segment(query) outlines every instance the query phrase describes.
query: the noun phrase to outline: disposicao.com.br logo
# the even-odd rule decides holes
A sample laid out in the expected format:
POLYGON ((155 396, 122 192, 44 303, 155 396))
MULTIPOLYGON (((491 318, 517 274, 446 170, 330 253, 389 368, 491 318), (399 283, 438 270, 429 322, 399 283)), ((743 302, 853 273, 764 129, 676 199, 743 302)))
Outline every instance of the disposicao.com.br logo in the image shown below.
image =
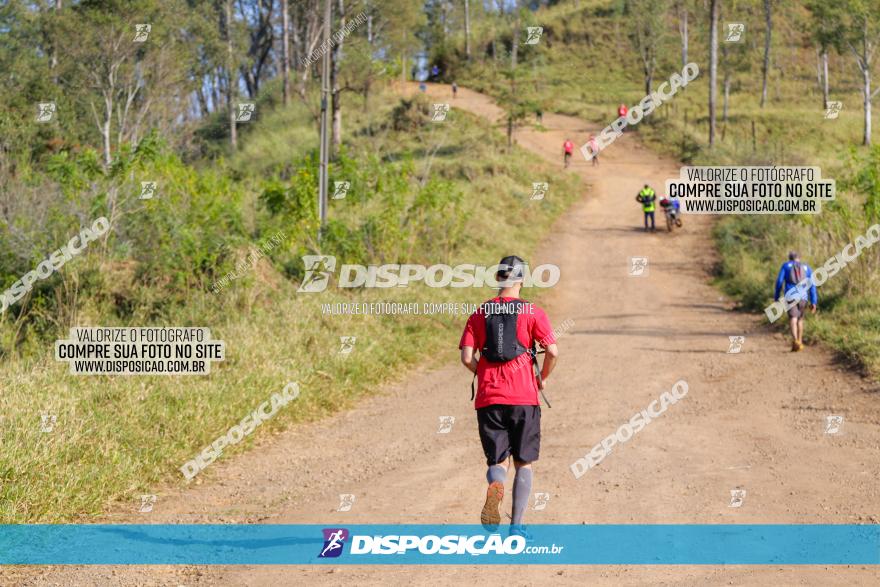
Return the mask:
MULTIPOLYGON (((560 270, 557 265, 543 264, 532 270, 526 265, 513 267, 498 264, 487 267, 473 264, 461 264, 454 266, 439 264, 428 266, 416 264, 390 264, 376 265, 344 264, 339 268, 337 282, 339 288, 354 288, 359 287, 380 288, 406 287, 412 283, 422 282, 429 287, 503 287, 509 282, 522 281, 524 287, 552 287, 560 280, 560 270), (498 282, 495 277, 499 270, 506 273, 512 270, 512 274, 504 281, 498 282)), ((315 293, 325 291, 332 276, 336 273, 337 261, 333 255, 306 255, 302 257, 306 272, 298 291, 304 293, 315 293)))
POLYGON ((505 538, 498 534, 482 535, 379 535, 350 535, 346 528, 330 528, 323 530, 324 539, 319 558, 339 557, 343 552, 346 540, 350 538, 349 555, 477 555, 560 554, 565 547, 554 544, 545 546, 528 546, 525 538, 518 535, 510 535, 505 538))

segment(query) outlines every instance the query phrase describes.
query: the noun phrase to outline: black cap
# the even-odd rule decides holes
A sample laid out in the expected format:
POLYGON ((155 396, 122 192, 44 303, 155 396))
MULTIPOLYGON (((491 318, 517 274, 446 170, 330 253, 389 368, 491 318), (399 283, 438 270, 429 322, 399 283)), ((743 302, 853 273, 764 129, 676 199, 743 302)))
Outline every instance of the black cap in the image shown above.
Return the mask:
POLYGON ((499 283, 499 285, 506 286, 523 281, 526 263, 521 257, 511 255, 503 258, 498 263, 499 267, 496 275, 496 279, 499 283))

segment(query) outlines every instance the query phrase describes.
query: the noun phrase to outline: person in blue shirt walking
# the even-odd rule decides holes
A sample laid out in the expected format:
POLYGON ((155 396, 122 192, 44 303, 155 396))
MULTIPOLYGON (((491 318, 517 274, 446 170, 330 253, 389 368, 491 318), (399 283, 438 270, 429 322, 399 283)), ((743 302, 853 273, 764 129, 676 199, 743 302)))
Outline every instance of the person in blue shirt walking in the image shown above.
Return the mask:
POLYGON ((811 311, 814 315, 817 310, 817 289, 812 280, 813 272, 810 266, 800 261, 800 254, 792 250, 789 254, 789 260, 781 266, 775 285, 774 300, 780 302, 780 294, 783 290, 790 321, 790 327, 793 338, 792 351, 797 352, 803 349, 803 337, 804 321, 806 306, 809 301, 811 311))

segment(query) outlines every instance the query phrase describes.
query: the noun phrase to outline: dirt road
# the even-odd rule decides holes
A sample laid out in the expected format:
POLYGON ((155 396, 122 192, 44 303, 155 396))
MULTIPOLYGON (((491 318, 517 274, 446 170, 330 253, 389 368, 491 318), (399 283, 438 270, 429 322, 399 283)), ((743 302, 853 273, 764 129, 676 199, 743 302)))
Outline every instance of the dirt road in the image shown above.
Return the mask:
MULTIPOLYGON (((707 217, 685 217, 681 232, 644 234, 635 194, 646 181, 656 187, 677 174, 679 166, 640 147, 634 133, 625 135, 601 154, 601 166, 593 168, 576 152, 571 170, 585 179, 583 197, 564 215, 530 264, 556 263, 563 277, 544 305, 555 326, 570 318, 575 325, 560 338, 561 361, 547 388, 554 408, 544 410, 542 457, 535 467, 534 491, 552 494, 546 509, 526 514, 531 523, 878 523, 880 463, 880 400, 873 385, 837 367, 828 351, 814 347, 793 355, 782 337, 765 328, 761 317, 737 313, 708 283, 713 257, 707 217), (688 381, 689 394, 579 480, 574 478, 569 465, 680 379, 688 381), (832 413, 845 416, 844 435, 823 434, 824 418, 832 413), (648 257, 647 276, 629 275, 629 258, 648 257), (727 353, 732 335, 746 336, 740 354, 727 353), (728 507, 735 488, 747 490, 742 507, 728 507)), ((470 376, 455 360, 457 340, 450 339, 450 364, 437 372, 417 372, 351 411, 280 435, 233 461, 215 464, 205 482, 179 494, 161 496, 150 522, 399 523, 476 523, 484 495, 484 465, 468 395, 470 376), (357 496, 351 512, 336 512, 342 492, 357 496), (451 433, 437 434, 439 416, 456 416, 451 433)), ((340 567, 231 567, 43 569, 37 584, 206 585, 396 585, 400 584, 455 585, 479 580, 500 584, 702 585, 711 584, 878 584, 880 571, 870 567, 417 567, 340 567)), ((561 167, 561 144, 568 135, 579 145, 598 129, 572 117, 544 115, 545 131, 520 129, 516 142, 561 167)), ((429 86, 428 94, 493 120, 501 113, 488 98, 462 88, 454 102, 445 86, 429 86)))

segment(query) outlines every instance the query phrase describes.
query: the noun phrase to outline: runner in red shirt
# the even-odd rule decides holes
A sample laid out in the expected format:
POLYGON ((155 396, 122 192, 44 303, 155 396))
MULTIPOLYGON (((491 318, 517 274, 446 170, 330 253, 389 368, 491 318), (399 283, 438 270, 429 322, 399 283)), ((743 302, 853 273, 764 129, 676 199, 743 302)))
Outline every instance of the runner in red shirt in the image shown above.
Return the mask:
POLYGON ((573 151, 574 147, 574 143, 567 137, 563 145, 564 153, 564 167, 568 168, 573 151))
POLYGON ((628 109, 626 105, 623 103, 621 103, 618 109, 618 116, 621 117, 626 117, 628 113, 628 109))
POLYGON ((511 534, 528 535, 522 527, 523 515, 528 504, 532 483, 531 463, 538 459, 540 446, 540 416, 539 391, 543 392, 557 360, 558 350, 550 322, 542 309, 519 298, 526 263, 520 257, 508 256, 501 260, 496 278, 501 290, 498 296, 486 302, 468 320, 460 341, 461 361, 476 376, 478 383, 475 405, 481 442, 487 461, 487 495, 480 521, 492 532, 501 522, 500 506, 504 493, 504 485, 511 455, 516 471, 514 481, 511 520, 511 534), (538 381, 534 370, 536 343, 545 348, 545 356, 538 381), (475 355, 474 348, 481 352, 478 360, 475 355))

